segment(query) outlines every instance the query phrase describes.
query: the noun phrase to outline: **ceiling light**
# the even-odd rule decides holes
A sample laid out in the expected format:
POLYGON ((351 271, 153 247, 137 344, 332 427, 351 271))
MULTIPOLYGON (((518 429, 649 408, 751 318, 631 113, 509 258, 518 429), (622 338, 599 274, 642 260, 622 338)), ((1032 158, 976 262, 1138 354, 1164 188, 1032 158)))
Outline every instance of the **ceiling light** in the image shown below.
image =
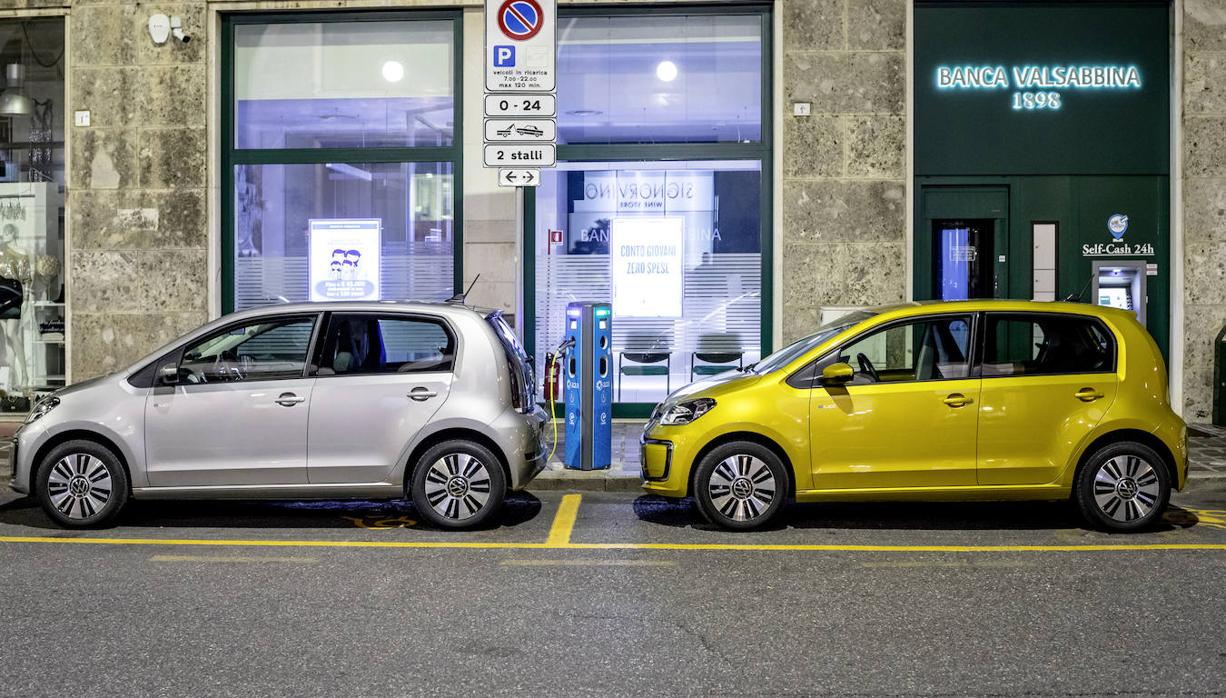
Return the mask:
POLYGON ((658 79, 664 82, 671 82, 676 79, 678 73, 678 69, 676 64, 669 60, 665 60, 658 63, 656 67, 656 75, 658 79))
POLYGON ((387 82, 394 83, 401 81, 404 76, 404 65, 398 61, 390 60, 384 63, 382 67, 382 76, 387 82))
POLYGON ((0 116, 21 116, 30 115, 34 109, 30 98, 21 92, 25 77, 25 69, 23 65, 15 63, 6 66, 6 89, 0 97, 0 116))

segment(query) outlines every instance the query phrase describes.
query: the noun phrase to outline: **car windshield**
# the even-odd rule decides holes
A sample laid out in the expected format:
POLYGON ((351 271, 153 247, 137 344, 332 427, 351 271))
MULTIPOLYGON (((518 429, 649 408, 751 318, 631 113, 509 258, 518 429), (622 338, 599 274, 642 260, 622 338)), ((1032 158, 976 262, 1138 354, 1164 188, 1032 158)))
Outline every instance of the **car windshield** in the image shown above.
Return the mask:
POLYGON ((803 338, 773 353, 751 367, 754 373, 761 375, 776 370, 789 364, 797 358, 846 329, 874 316, 875 312, 867 311, 854 311, 821 325, 816 333, 803 338))

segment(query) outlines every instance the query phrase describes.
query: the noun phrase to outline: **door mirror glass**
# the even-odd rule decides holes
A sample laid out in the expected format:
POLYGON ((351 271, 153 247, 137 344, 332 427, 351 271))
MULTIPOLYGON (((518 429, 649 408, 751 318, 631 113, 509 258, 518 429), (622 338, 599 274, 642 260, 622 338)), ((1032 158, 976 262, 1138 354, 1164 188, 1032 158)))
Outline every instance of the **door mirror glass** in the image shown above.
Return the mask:
POLYGON ((847 363, 839 362, 826 367, 822 372, 822 383, 826 385, 841 385, 851 381, 854 376, 854 372, 851 366, 847 363))
POLYGON ((158 370, 158 380, 161 385, 177 385, 180 381, 179 368, 176 363, 168 363, 160 366, 158 370))

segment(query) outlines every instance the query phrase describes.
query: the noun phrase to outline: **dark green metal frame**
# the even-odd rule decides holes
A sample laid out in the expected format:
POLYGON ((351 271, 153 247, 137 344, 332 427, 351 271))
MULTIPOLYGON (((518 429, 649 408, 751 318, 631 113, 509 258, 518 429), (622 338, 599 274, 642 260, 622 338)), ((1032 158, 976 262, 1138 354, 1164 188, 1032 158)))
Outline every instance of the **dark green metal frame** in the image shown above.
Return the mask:
POLYGON ((344 11, 272 13, 231 13, 222 16, 221 146, 221 297, 223 314, 234 310, 234 226, 235 222, 234 167, 238 165, 321 164, 332 162, 388 163, 411 162, 450 162, 452 168, 453 214, 453 292, 460 292, 463 284, 463 44, 463 14, 457 10, 437 11, 407 10, 403 11, 344 11), (238 149, 235 145, 234 80, 234 27, 243 24, 277 24, 335 22, 380 22, 406 20, 451 21, 453 29, 453 136, 451 145, 442 147, 281 149, 238 149))
MULTIPOLYGON (((559 7, 559 17, 642 15, 668 16, 714 14, 733 15, 756 15, 760 17, 762 42, 761 95, 762 128, 760 141, 753 143, 598 144, 559 145, 556 152, 558 161, 579 162, 585 161, 610 162, 717 160, 758 160, 761 167, 760 221, 761 279, 761 320, 760 343, 762 356, 769 354, 773 346, 773 144, 773 23, 771 5, 740 4, 736 5, 650 5, 583 7, 559 7)), ((523 269, 524 344, 529 357, 536 354, 536 302, 535 227, 535 188, 523 188, 523 269)), ((646 418, 654 406, 650 403, 614 403, 614 417, 646 418)), ((561 404, 555 406, 555 416, 563 413, 561 404)))

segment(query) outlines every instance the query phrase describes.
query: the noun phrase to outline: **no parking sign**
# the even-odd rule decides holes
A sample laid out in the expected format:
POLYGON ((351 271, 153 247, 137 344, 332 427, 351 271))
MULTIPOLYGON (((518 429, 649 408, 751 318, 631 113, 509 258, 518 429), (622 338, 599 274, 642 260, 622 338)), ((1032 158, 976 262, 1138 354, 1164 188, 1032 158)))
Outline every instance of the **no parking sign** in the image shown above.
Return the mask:
POLYGON ((486 28, 486 90, 493 92, 552 92, 555 88, 556 40, 556 0, 485 0, 486 28))

